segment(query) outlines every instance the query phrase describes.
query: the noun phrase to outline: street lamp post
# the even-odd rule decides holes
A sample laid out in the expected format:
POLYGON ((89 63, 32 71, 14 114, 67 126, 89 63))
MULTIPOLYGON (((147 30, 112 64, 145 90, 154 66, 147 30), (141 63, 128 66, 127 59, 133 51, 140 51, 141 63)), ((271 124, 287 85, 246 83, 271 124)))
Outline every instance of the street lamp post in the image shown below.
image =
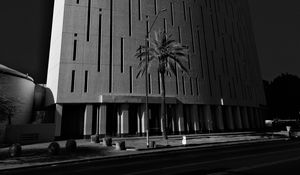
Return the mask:
POLYGON ((168 9, 162 8, 157 14, 154 20, 149 29, 148 30, 148 25, 149 19, 146 20, 146 28, 147 28, 145 40, 145 44, 147 47, 146 63, 145 78, 146 84, 145 82, 146 100, 145 104, 146 106, 145 116, 147 120, 146 136, 147 142, 147 148, 149 148, 149 124, 148 107, 148 61, 149 57, 150 39, 150 33, 157 19, 161 12, 163 12, 167 10, 168 9))

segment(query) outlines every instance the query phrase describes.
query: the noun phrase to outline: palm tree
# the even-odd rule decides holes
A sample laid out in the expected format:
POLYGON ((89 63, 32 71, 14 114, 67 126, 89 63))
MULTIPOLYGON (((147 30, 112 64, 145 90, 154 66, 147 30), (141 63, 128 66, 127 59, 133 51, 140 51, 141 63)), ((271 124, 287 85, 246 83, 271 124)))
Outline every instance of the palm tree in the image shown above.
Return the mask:
POLYGON ((187 62, 187 47, 184 46, 172 39, 170 34, 164 32, 158 31, 160 32, 154 32, 154 38, 150 42, 150 47, 146 46, 142 46, 138 48, 135 56, 139 59, 140 62, 138 66, 139 70, 137 77, 143 76, 147 68, 149 70, 152 65, 156 62, 158 65, 157 70, 159 74, 161 87, 162 104, 161 105, 161 112, 163 128, 163 135, 164 139, 167 139, 166 126, 165 100, 165 73, 169 76, 173 75, 177 76, 177 67, 183 71, 183 72, 188 73, 188 71, 185 66, 184 62, 187 62), (146 65, 146 59, 148 55, 148 65, 146 65))

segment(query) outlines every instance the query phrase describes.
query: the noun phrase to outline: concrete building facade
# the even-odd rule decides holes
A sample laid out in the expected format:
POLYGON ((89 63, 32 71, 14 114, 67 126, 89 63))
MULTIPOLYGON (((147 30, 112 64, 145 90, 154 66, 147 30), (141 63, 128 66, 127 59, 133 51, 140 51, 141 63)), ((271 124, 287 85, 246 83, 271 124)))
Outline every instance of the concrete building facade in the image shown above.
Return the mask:
MULTIPOLYGON (((159 15, 152 31, 164 30, 171 34, 175 40, 189 47, 188 62, 186 66, 189 70, 189 75, 182 74, 178 69, 176 76, 166 77, 167 126, 169 134, 251 130, 263 128, 263 108, 265 100, 255 43, 252 29, 248 4, 247 0, 100 0, 55 0, 52 33, 48 70, 47 86, 53 91, 55 105, 56 137, 88 137, 97 132, 101 135, 140 135, 145 134, 147 122, 145 115, 145 78, 136 78, 139 60, 134 56, 138 47, 145 43, 146 32, 161 9, 168 9, 159 15)), ((149 74, 149 116, 150 134, 160 134, 162 130, 162 123, 160 115, 160 83, 158 73, 154 65, 149 74)))

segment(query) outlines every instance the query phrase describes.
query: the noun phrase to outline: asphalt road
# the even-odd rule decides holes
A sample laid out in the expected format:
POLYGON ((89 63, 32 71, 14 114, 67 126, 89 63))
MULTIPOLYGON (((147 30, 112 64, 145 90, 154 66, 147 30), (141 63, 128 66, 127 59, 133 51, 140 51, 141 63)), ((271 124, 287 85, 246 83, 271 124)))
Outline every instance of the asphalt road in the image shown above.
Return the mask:
POLYGON ((182 151, 176 151, 164 153, 157 153, 149 155, 141 155, 122 158, 82 162, 70 164, 61 164, 45 167, 20 169, 15 171, 10 171, 0 172, 0 174, 28 174, 32 175, 35 174, 44 175, 53 174, 57 175, 76 174, 128 174, 132 175, 137 174, 147 174, 151 175, 162 174, 241 174, 245 175, 252 174, 300 174, 300 141, 274 141, 270 142, 252 143, 234 145, 230 145, 206 148, 189 149, 182 151))

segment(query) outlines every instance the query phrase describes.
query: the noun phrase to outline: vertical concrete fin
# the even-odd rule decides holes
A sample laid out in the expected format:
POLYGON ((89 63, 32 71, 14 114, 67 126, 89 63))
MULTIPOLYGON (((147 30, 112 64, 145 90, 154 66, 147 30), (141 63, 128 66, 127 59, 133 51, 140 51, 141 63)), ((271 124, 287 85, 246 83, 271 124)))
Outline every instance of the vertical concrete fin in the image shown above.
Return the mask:
POLYGON ((93 105, 86 105, 85 109, 84 118, 84 136, 90 136, 92 133, 92 126, 93 110, 93 105))
POLYGON ((55 0, 54 3, 53 20, 52 25, 52 29, 50 47, 49 57, 48 66, 47 81, 47 85, 51 90, 53 94, 55 104, 57 101, 58 88, 59 74, 60 65, 61 53, 62 40, 63 30, 64 13, 65 5, 65 0, 55 0))

